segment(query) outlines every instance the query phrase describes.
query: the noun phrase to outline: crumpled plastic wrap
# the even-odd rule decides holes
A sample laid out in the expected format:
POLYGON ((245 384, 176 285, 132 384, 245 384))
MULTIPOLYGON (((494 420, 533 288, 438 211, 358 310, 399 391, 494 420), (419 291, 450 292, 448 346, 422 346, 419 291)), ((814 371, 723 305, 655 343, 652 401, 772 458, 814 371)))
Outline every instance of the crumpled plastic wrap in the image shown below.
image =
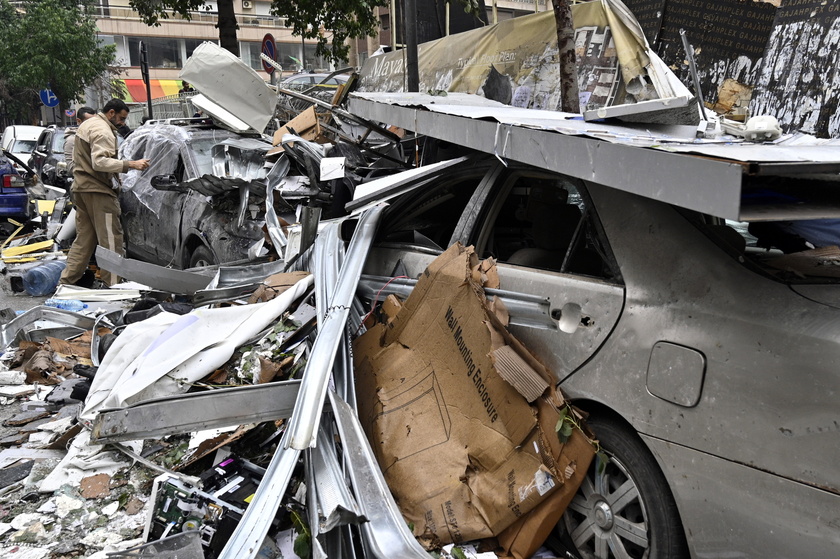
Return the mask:
MULTIPOLYGON (((255 155, 249 152, 256 152, 264 145, 266 150, 271 147, 267 143, 249 139, 240 139, 235 133, 225 130, 194 129, 186 127, 161 123, 138 127, 120 146, 120 157, 124 159, 150 159, 150 167, 144 171, 131 170, 123 177, 122 188, 133 192, 140 202, 157 215, 161 210, 162 198, 151 184, 152 177, 162 175, 177 175, 182 181, 181 185, 188 185, 190 181, 200 180, 202 176, 215 175, 214 153, 220 150, 224 153, 225 149, 216 146, 227 145, 239 146, 240 151, 245 147, 249 153, 247 169, 253 174, 255 155)), ((264 191, 262 183, 257 190, 264 191)), ((266 176, 263 169, 262 177, 266 176)))

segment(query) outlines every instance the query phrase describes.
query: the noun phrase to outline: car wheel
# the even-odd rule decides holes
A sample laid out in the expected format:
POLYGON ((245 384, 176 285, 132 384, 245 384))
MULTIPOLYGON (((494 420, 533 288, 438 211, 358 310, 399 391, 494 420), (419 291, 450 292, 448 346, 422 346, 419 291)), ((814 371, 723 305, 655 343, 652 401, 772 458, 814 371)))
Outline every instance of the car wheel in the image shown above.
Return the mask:
POLYGON ((190 258, 189 268, 202 267, 216 264, 215 258, 212 252, 208 247, 201 245, 194 250, 190 258))
POLYGON ((655 460, 636 433, 620 423, 592 416, 588 421, 609 460, 605 467, 597 456, 584 480, 557 527, 557 535, 573 557, 575 553, 583 559, 625 558, 630 559, 677 559, 689 556, 684 534, 675 502, 665 479, 655 460))

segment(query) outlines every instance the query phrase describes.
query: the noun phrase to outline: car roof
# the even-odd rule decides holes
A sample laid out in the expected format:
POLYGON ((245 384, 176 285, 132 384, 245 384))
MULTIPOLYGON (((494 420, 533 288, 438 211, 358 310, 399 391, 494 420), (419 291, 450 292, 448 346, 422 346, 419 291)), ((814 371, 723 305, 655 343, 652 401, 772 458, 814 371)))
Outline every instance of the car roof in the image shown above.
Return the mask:
POLYGON ((315 81, 319 81, 329 77, 336 79, 338 81, 344 82, 348 81, 350 76, 347 74, 341 74, 319 73, 298 73, 300 74, 295 74, 284 79, 283 82, 288 82, 290 81, 308 77, 313 79, 315 81))
POLYGON ((11 125, 7 128, 15 133, 15 137, 21 139, 20 136, 23 135, 35 139, 46 127, 27 125, 11 125))

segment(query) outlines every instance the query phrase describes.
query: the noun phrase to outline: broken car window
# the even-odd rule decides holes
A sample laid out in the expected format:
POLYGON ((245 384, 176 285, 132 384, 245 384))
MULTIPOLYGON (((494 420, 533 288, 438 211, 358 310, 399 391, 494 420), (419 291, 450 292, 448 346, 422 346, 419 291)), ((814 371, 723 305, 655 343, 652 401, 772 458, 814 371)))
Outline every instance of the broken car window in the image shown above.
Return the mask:
POLYGON ((614 278, 594 225, 594 216, 576 185, 561 176, 542 176, 520 172, 510 177, 500 193, 502 197, 494 206, 489 215, 490 228, 480 234, 478 243, 484 256, 493 256, 500 261, 527 267, 607 278, 614 278))
POLYGON ((840 281, 840 221, 834 219, 790 221, 784 220, 753 222, 742 222, 722 219, 679 208, 680 213, 699 228, 720 247, 728 252, 741 263, 762 274, 770 276, 787 283, 835 283, 840 281))
POLYGON ((455 170, 456 177, 430 188, 422 188, 396 199, 389 210, 381 230, 386 232, 381 241, 414 244, 442 250, 449 245, 454 230, 466 206, 484 174, 485 169, 469 170, 462 174, 455 170))

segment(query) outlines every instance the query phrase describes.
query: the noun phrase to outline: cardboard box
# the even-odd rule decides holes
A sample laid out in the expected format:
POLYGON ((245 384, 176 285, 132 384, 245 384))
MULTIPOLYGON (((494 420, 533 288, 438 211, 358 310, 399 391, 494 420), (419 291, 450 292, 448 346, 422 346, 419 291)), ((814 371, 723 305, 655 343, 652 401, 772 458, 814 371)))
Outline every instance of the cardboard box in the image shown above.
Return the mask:
POLYGON ((300 113, 294 118, 281 127, 274 133, 272 143, 275 147, 268 151, 266 155, 270 156, 285 150, 281 144, 282 139, 285 134, 290 134, 292 129, 303 139, 320 143, 329 143, 331 140, 324 135, 314 105, 300 113))
MULTIPOLYGON (((533 363, 530 373, 540 376, 539 363, 506 331, 485 300, 481 281, 496 278, 493 266, 478 262, 471 249, 456 244, 431 263, 404 304, 391 306, 397 314, 369 330, 354 342, 359 415, 389 486, 402 513, 424 545, 430 547, 451 542, 458 543, 498 535, 557 491, 572 494, 578 489, 569 479, 579 466, 584 470, 594 451, 588 443, 582 447, 561 444, 553 430, 559 416, 554 404, 562 399, 551 385, 533 406, 495 370, 493 352, 505 344, 521 358, 507 363, 533 363)), ((525 382, 527 389, 533 392, 535 383, 525 382)), ((520 370, 515 379, 529 373, 520 370)))
POLYGON ((559 465, 569 476, 565 483, 567 490, 554 491, 545 500, 498 535, 497 539, 506 556, 516 559, 529 559, 541 547, 558 523, 585 477, 594 454, 592 445, 581 431, 575 430, 565 445, 559 465))

